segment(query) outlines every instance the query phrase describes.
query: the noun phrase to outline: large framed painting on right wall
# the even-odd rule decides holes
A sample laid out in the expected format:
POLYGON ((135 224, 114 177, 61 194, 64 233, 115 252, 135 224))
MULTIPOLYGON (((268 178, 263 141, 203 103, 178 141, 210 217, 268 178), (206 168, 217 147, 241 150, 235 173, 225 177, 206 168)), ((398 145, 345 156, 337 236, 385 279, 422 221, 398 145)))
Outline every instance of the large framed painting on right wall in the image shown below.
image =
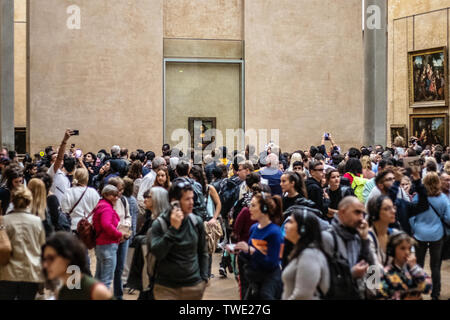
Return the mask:
POLYGON ((410 107, 437 107, 448 106, 447 51, 447 47, 441 47, 430 49, 410 52, 408 53, 409 75, 409 89, 410 107))
POLYGON ((448 115, 444 114, 436 114, 418 115, 410 115, 410 129, 411 135, 418 138, 423 141, 424 145, 438 144, 443 145, 448 145, 448 115))

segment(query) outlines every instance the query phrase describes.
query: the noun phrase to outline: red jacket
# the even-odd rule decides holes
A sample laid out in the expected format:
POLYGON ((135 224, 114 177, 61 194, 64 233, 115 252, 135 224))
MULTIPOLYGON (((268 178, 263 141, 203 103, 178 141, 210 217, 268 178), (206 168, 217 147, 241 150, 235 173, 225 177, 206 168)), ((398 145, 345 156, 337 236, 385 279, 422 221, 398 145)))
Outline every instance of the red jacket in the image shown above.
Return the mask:
POLYGON ((244 207, 239 214, 236 219, 234 226, 234 233, 237 239, 237 242, 243 241, 248 242, 250 236, 249 231, 250 231, 250 227, 258 221, 251 220, 249 208, 245 207, 244 207))
POLYGON ((94 210, 93 219, 92 219, 94 228, 96 233, 96 245, 104 245, 116 243, 120 242, 122 235, 117 229, 120 219, 117 213, 113 208, 112 204, 108 201, 102 198, 94 210))

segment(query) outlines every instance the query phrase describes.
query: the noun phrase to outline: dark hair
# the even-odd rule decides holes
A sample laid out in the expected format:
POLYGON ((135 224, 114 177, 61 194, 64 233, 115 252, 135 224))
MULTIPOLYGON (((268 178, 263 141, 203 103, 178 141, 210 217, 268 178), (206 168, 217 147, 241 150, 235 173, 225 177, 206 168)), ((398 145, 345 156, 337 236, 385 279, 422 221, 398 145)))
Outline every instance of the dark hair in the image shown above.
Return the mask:
POLYGON ((282 205, 282 198, 277 195, 273 196, 272 197, 270 193, 262 192, 254 195, 259 203, 261 212, 264 214, 268 214, 271 221, 277 225, 281 226, 283 220, 282 217, 283 210, 282 205), (263 211, 264 206, 268 209, 263 211))
POLYGON ((217 180, 223 178, 223 170, 222 166, 223 168, 224 166, 226 171, 226 166, 222 164, 221 165, 223 166, 216 165, 212 170, 212 174, 215 180, 216 178, 217 180))
POLYGON ((167 151, 165 150, 170 150, 170 145, 166 143, 167 144, 163 144, 162 149, 162 150, 167 151))
POLYGON ((309 152, 311 158, 313 158, 318 152, 318 151, 317 147, 313 146, 311 146, 309 152))
POLYGON ((426 160, 426 167, 427 173, 430 172, 437 172, 437 166, 435 162, 433 161, 428 160, 427 162, 426 160))
POLYGON ((149 151, 145 154, 147 161, 153 161, 153 160, 156 156, 154 152, 153 151, 149 151))
POLYGON ((187 176, 189 173, 190 164, 188 162, 184 161, 179 161, 179 162, 176 167, 176 174, 180 177, 187 176))
POLYGON ((45 154, 47 155, 51 152, 53 151, 53 147, 51 146, 47 146, 45 149, 45 154))
POLYGON ((202 186, 202 190, 204 195, 206 195, 207 191, 206 175, 205 174, 202 168, 198 165, 194 165, 191 169, 190 173, 194 179, 195 180, 202 186))
POLYGON ((7 180, 6 181, 6 186, 11 192, 13 188, 12 181, 15 179, 23 177, 23 170, 16 164, 11 164, 4 168, 3 179, 7 180))
POLYGON ((303 209, 294 209, 290 217, 292 217, 297 223, 298 228, 297 231, 299 233, 300 237, 299 241, 295 244, 293 249, 288 258, 290 262, 291 261, 300 255, 305 248, 316 248, 323 251, 322 239, 320 223, 315 215, 305 208, 303 209))
POLYGON ((317 166, 323 165, 322 163, 318 161, 312 160, 309 164, 309 169, 310 171, 314 170, 317 166))
POLYGON ((227 156, 227 149, 224 145, 223 147, 220 147, 219 150, 219 157, 222 158, 226 158, 227 156))
POLYGON ((70 261, 69 262, 68 265, 73 265, 78 266, 83 274, 89 274, 90 272, 88 268, 86 252, 86 248, 84 245, 76 236, 69 232, 59 231, 50 236, 42 248, 42 259, 44 256, 44 252, 46 247, 51 247, 56 251, 58 255, 70 261))
POLYGON ((129 177, 125 177, 123 178, 124 188, 123 195, 126 197, 131 197, 133 194, 134 185, 134 181, 130 178, 129 177))
POLYGON ((252 188, 253 185, 258 184, 259 184, 261 180, 261 176, 257 173, 256 173, 253 172, 248 175, 247 176, 245 181, 247 186, 250 188, 252 188))
POLYGON ((71 157, 65 157, 64 160, 63 166, 66 171, 70 173, 71 172, 75 169, 76 163, 76 162, 75 158, 71 157))
POLYGON ((87 152, 84 156, 85 159, 86 155, 90 154, 93 159, 94 163, 96 162, 97 158, 97 157, 94 153, 90 152, 87 152))
POLYGON ((394 166, 394 165, 391 159, 383 159, 379 161, 378 168, 381 169, 379 168, 383 169, 387 167, 388 166, 394 166))
POLYGON ((378 221, 380 217, 380 211, 384 200, 389 199, 390 201, 390 197, 385 195, 381 195, 368 201, 367 208, 369 216, 369 221, 370 225, 373 225, 373 222, 378 221))
POLYGON ((382 183, 383 179, 385 178, 387 174, 394 174, 394 171, 390 169, 386 169, 381 172, 379 172, 375 178, 375 184, 377 185, 381 183, 382 183))
POLYGON ((170 201, 174 200, 172 199, 179 200, 182 198, 184 192, 190 191, 194 191, 192 186, 189 182, 184 179, 179 179, 172 183, 172 184, 169 190, 169 201, 170 201))
POLYGON ((123 147, 120 151, 120 156, 122 157, 127 155, 128 153, 128 149, 124 148, 123 147))
POLYGON ((286 175, 289 180, 290 183, 294 182, 294 188, 302 197, 307 198, 308 198, 307 193, 305 182, 302 176, 296 172, 294 172, 288 171, 290 172, 286 172, 282 175, 286 175))
POLYGON ((369 149, 365 148, 364 147, 361 151, 361 156, 370 156, 371 153, 369 149))
POLYGON ((446 153, 445 152, 442 156, 441 160, 445 163, 445 162, 450 161, 450 155, 446 153))
POLYGON ((127 176, 133 180, 135 180, 141 177, 142 173, 143 164, 142 163, 140 160, 137 160, 132 163, 128 172, 127 176))
POLYGON ((46 189, 47 194, 48 194, 53 183, 53 179, 48 173, 44 172, 39 172, 32 178, 37 178, 43 181, 46 189))
POLYGON ((360 150, 359 150, 356 148, 352 147, 348 150, 348 154, 349 158, 354 158, 359 159, 361 158, 361 154, 360 150))
POLYGON ((293 168, 297 166, 301 166, 303 168, 304 167, 304 163, 301 161, 295 161, 293 164, 293 168))
POLYGON ((234 170, 237 171, 239 170, 239 164, 240 164, 245 161, 245 158, 239 155, 238 155, 236 156, 235 156, 233 160, 233 164, 232 165, 234 170))
POLYGON ((314 157, 315 160, 320 161, 324 161, 325 159, 324 155, 321 153, 317 153, 314 157))
POLYGON ((358 174, 362 174, 362 165, 359 159, 355 158, 349 158, 347 162, 346 161, 346 166, 345 168, 346 172, 349 172, 356 175, 358 174))
POLYGON ((331 177, 332 174, 334 173, 338 173, 340 175, 338 170, 334 168, 330 168, 326 171, 326 175, 325 175, 327 183, 329 183, 329 181, 331 177))
POLYGON ((17 152, 13 150, 9 151, 8 152, 8 157, 12 160, 17 156, 17 152))
POLYGON ((143 198, 148 198, 150 196, 151 190, 152 189, 150 189, 146 190, 143 194, 143 198))

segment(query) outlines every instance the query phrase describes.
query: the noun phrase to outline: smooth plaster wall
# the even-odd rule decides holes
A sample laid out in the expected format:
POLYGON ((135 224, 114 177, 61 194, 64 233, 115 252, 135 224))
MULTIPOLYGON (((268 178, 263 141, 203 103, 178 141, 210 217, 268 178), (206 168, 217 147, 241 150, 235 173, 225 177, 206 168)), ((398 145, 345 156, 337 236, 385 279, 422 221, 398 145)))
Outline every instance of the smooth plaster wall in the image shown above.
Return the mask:
POLYGON ((300 148, 307 148, 311 145, 319 145, 324 132, 330 132, 337 143, 344 149, 353 146, 361 146, 363 138, 363 85, 363 42, 361 26, 361 0, 335 1, 245 0, 246 106, 246 129, 280 129, 280 144, 283 151, 291 152, 300 148))
POLYGON ((27 122, 26 119, 26 101, 27 95, 26 80, 27 70, 26 61, 27 57, 26 52, 26 34, 27 30, 26 19, 26 0, 14 0, 14 45, 14 92, 15 90, 14 97, 14 127, 26 127, 27 122))
POLYGON ((243 40, 243 6, 244 0, 164 0, 164 38, 216 39, 243 40))
POLYGON ((240 64, 200 64, 168 63, 166 74, 166 92, 167 96, 166 105, 166 142, 174 146, 176 141, 171 141, 171 135, 176 129, 183 128, 188 129, 188 117, 216 117, 216 128, 222 131, 223 137, 223 143, 226 143, 226 129, 236 129, 241 128, 240 116, 241 112, 240 103, 240 64))
POLYGON ((96 151, 117 144, 133 150, 139 147, 149 150, 160 150, 163 131, 162 120, 162 90, 163 24, 162 18, 163 0, 74 0, 70 1, 52 0, 30 1, 30 113, 30 144, 32 153, 41 150, 48 145, 59 145, 66 128, 80 129, 80 137, 71 138, 70 143, 75 143, 86 151, 96 151), (70 30, 65 26, 69 16, 65 11, 70 4, 77 4, 81 9, 81 30, 70 30))
MULTIPOLYGON (((448 107, 426 108, 411 108, 409 102, 408 56, 408 52, 413 51, 449 45, 448 37, 450 33, 450 25, 448 21, 450 14, 447 8, 450 8, 450 0, 430 0, 426 1, 412 0, 389 0, 389 9, 388 56, 388 143, 390 145, 391 138, 389 128, 391 124, 399 124, 408 126, 408 135, 412 134, 411 132, 409 114, 448 114, 448 107)), ((447 74, 447 83, 450 76, 450 74, 447 74)))

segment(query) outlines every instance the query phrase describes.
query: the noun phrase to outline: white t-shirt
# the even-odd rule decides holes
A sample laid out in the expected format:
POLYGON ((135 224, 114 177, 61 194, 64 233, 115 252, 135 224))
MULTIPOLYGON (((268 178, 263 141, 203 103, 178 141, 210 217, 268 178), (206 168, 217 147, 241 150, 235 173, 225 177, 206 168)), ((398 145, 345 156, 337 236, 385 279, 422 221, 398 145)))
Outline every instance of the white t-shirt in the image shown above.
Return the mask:
POLYGON ((71 186, 70 182, 66 175, 65 175, 59 168, 55 174, 54 168, 54 164, 52 164, 47 173, 53 178, 53 183, 50 189, 50 193, 51 191, 58 199, 59 203, 61 203, 64 196, 64 195, 71 186))
POLYGON ((144 201, 143 194, 152 187, 156 179, 156 174, 154 170, 151 170, 142 180, 141 185, 140 183, 139 190, 137 200, 142 202, 144 201))
MULTIPOLYGON (((73 210, 70 216, 71 218, 71 229, 76 230, 79 222, 84 216, 88 216, 94 209, 97 205, 100 199, 99 195, 95 189, 89 187, 81 200, 73 210)), ((80 198, 84 191, 85 191, 86 187, 76 186, 67 190, 64 195, 61 202, 61 210, 66 213, 69 213, 72 208, 80 198)), ((89 220, 92 221, 92 215, 89 220)))

